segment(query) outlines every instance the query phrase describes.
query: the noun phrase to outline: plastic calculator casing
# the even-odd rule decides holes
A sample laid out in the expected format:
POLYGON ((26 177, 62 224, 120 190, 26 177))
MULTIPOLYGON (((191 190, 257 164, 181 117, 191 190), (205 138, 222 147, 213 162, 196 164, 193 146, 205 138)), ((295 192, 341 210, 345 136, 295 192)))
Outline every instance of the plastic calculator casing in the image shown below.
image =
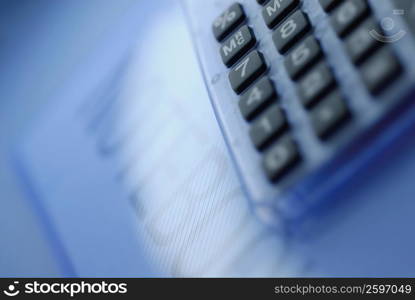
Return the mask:
POLYGON ((254 0, 244 0, 238 1, 243 7, 247 18, 246 22, 253 31, 257 40, 256 48, 263 54, 268 67, 268 75, 274 83, 278 94, 280 106, 284 109, 291 127, 291 133, 298 145, 302 158, 301 163, 281 181, 272 184, 266 177, 261 162, 262 154, 255 149, 249 137, 249 124, 243 119, 238 106, 239 97, 231 88, 228 77, 229 70, 222 62, 219 51, 219 45, 212 32, 212 22, 231 5, 236 2, 232 0, 202 1, 184 0, 184 7, 199 60, 217 119, 224 136, 243 186, 255 214, 268 224, 290 230, 296 230, 300 225, 325 211, 336 203, 336 192, 347 183, 351 177, 359 176, 361 170, 368 167, 375 157, 385 150, 405 130, 411 127, 415 122, 413 113, 415 109, 412 101, 415 84, 415 42, 410 29, 402 17, 392 14, 394 8, 391 1, 386 0, 368 1, 374 16, 378 21, 386 17, 393 18, 394 22, 407 33, 402 39, 387 45, 398 58, 404 69, 398 80, 394 81, 380 96, 372 96, 362 81, 358 69, 351 61, 346 52, 342 41, 335 33, 330 23, 330 16, 322 8, 318 0, 301 1, 300 7, 310 20, 313 34, 320 43, 326 60, 333 71, 339 89, 352 113, 352 120, 328 141, 320 141, 311 128, 307 110, 301 103, 295 88, 295 82, 290 79, 284 67, 284 56, 278 53, 272 41, 272 30, 268 29, 262 17, 262 7, 254 0))

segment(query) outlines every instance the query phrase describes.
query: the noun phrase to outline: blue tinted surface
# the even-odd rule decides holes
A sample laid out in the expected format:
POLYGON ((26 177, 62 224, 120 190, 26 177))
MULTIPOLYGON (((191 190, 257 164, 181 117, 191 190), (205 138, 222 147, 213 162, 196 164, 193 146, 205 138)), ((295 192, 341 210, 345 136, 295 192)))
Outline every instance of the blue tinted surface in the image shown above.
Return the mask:
POLYGON ((48 238, 39 225, 39 220, 33 212, 31 199, 27 199, 25 191, 10 162, 8 150, 16 140, 21 139, 24 128, 31 125, 35 114, 43 109, 44 105, 50 101, 55 101, 50 96, 54 91, 63 87, 73 71, 82 61, 113 24, 118 22, 124 13, 136 0, 107 1, 104 6, 100 0, 80 0, 64 1, 42 0, 1 0, 0 5, 0 38, 1 42, 0 63, 2 70, 0 74, 0 190, 0 276, 54 276, 59 273, 56 261, 52 259, 48 238))
MULTIPOLYGON (((321 275, 364 276, 413 275, 415 246, 412 232, 414 209, 412 175, 415 170, 411 129, 372 165, 376 168, 359 173, 347 187, 333 196, 343 205, 321 217, 320 229, 289 242, 275 232, 270 232, 256 222, 247 209, 247 200, 242 194, 210 107, 180 11, 170 2, 163 2, 164 11, 155 9, 156 4, 147 3, 127 8, 130 13, 116 19, 98 34, 83 39, 85 48, 68 38, 69 32, 62 29, 74 25, 71 10, 62 10, 71 16, 56 31, 55 38, 63 38, 53 48, 45 36, 43 42, 32 40, 39 55, 30 65, 23 58, 33 51, 33 47, 21 52, 19 68, 9 67, 17 72, 2 83, 9 92, 5 99, 45 99, 50 105, 43 106, 41 115, 24 127, 25 136, 17 135, 12 154, 21 182, 20 189, 35 206, 58 266, 58 272, 53 261, 38 262, 26 253, 30 267, 25 274, 55 274, 90 276, 143 276, 158 275, 181 276, 266 276, 311 274, 305 272, 304 261, 321 275), (52 69, 64 66, 59 77, 53 71, 43 85, 27 84, 34 76, 25 68, 44 73, 46 64, 52 69), (21 89, 6 88, 19 78, 27 78, 21 89), (51 55, 45 50, 60 48, 61 55, 51 55), (300 260, 293 252, 302 254, 300 260)), ((49 248, 31 243, 35 235, 26 228, 19 231, 8 221, 17 217, 13 206, 11 217, 4 218, 7 241, 11 241, 10 232, 18 232, 22 243, 12 246, 2 243, 2 272, 19 275, 24 273, 25 266, 17 263, 19 256, 8 255, 16 248, 34 246, 36 258, 49 248)), ((90 28, 91 17, 96 11, 97 3, 82 1, 91 4, 90 10, 84 8, 83 29, 90 28)), ((3 116, 9 120, 18 117, 22 106, 7 110, 3 116)), ((64 20, 58 13, 53 21, 64 20)), ((113 9, 108 8, 108 15, 112 17, 113 9)))
POLYGON ((53 95, 54 100, 17 144, 16 166, 30 189, 45 225, 64 275, 97 276, 266 276, 305 274, 302 262, 293 255, 282 237, 269 232, 250 214, 229 160, 202 81, 184 19, 178 6, 172 2, 163 2, 163 10, 156 10, 160 2, 137 5, 92 53, 63 88, 53 95), (120 37, 135 37, 135 46, 131 46, 120 37))
MULTIPOLYGON (((186 0, 187 16, 192 28, 193 36, 216 115, 253 209, 264 220, 270 223, 274 222, 278 227, 283 222, 296 231, 298 220, 312 215, 312 211, 322 203, 322 195, 348 180, 350 176, 376 154, 377 148, 373 145, 378 138, 383 135, 383 127, 391 123, 391 111, 410 90, 415 84, 415 62, 412 57, 415 50, 415 42, 410 34, 406 34, 403 38, 386 46, 397 55, 406 68, 397 81, 376 98, 371 95, 362 80, 358 68, 351 63, 342 41, 333 30, 330 21, 330 15, 325 13, 318 0, 301 1, 301 8, 309 17, 313 27, 313 34, 320 43, 325 54, 324 59, 331 67, 337 82, 337 89, 342 95, 352 115, 352 120, 327 141, 321 141, 315 133, 310 123, 310 111, 303 106, 296 92, 296 83, 289 78, 284 66, 285 57, 276 51, 272 38, 272 30, 268 29, 263 20, 260 6, 255 1, 241 0, 247 16, 247 24, 252 27, 258 42, 256 47, 263 55, 268 67, 267 75, 274 82, 278 95, 278 103, 285 112, 290 127, 289 134, 297 143, 302 160, 300 164, 275 184, 270 183, 262 167, 263 154, 254 148, 249 136, 250 124, 243 119, 238 106, 238 96, 230 87, 228 76, 229 69, 222 63, 219 53, 219 45, 213 35, 209 24, 232 3, 232 0, 213 1, 212 5, 206 6, 204 2, 186 0), (373 130, 379 122, 378 130, 373 130)), ((397 27, 410 31, 398 15, 392 15, 391 1, 386 0, 371 3, 372 11, 380 18, 393 16, 397 27)))
POLYGON ((383 133, 387 141, 384 146, 384 151, 363 170, 356 173, 343 188, 333 193, 326 199, 327 203, 334 202, 337 206, 328 207, 317 216, 318 229, 314 232, 308 232, 309 236, 300 236, 300 243, 303 247, 303 254, 310 258, 319 269, 326 270, 327 275, 338 276, 366 276, 379 277, 398 276, 413 277, 415 273, 415 260, 413 254, 415 250, 415 241, 413 233, 415 206, 414 198, 415 192, 413 178, 415 171, 414 146, 414 128, 415 114, 413 110, 408 110, 398 122, 399 131, 385 129, 383 133))
MULTIPOLYGON (((199 1, 184 0, 201 66, 217 117, 248 196, 262 220, 280 225, 284 217, 288 217, 292 235, 303 255, 323 275, 354 276, 413 276, 415 271, 413 227, 413 215, 415 210, 413 176, 415 172, 414 149, 410 142, 413 138, 415 118, 414 96, 406 97, 414 87, 414 40, 402 18, 393 14, 392 0, 370 1, 373 12, 380 19, 392 16, 396 26, 408 32, 404 38, 389 45, 405 66, 405 71, 398 81, 378 97, 372 97, 364 86, 357 68, 351 64, 343 45, 330 26, 330 16, 323 11, 318 0, 302 1, 302 7, 315 23, 314 33, 326 50, 326 58, 333 68, 347 102, 353 108, 353 117, 348 127, 343 132, 366 129, 364 136, 348 147, 346 153, 333 161, 332 165, 315 173, 286 197, 278 191, 284 186, 284 182, 273 185, 266 180, 260 162, 261 154, 255 150, 249 138, 249 124, 243 120, 238 107, 238 97, 231 89, 228 78, 228 69, 221 61, 218 44, 213 35, 209 24, 233 2, 219 0, 208 6, 199 1), (373 116, 384 112, 386 117, 374 127, 373 116), (404 108, 392 109, 396 104, 405 102, 404 108), (275 214, 270 217, 270 207, 276 207, 275 214), (313 208, 307 211, 308 206, 313 208)), ((303 166, 317 167, 310 155, 325 160, 338 153, 337 142, 342 138, 341 134, 327 143, 319 142, 308 123, 308 113, 298 101, 293 80, 289 80, 283 65, 284 57, 278 54, 272 42, 272 31, 266 27, 261 14, 261 7, 255 1, 241 0, 248 18, 247 23, 252 27, 259 42, 257 47, 263 54, 270 68, 269 73, 280 96, 278 101, 287 112, 292 134, 300 145, 304 157, 303 166), (318 146, 323 151, 316 155, 318 146)), ((299 181, 288 176, 287 181, 293 180, 294 186, 299 181)))

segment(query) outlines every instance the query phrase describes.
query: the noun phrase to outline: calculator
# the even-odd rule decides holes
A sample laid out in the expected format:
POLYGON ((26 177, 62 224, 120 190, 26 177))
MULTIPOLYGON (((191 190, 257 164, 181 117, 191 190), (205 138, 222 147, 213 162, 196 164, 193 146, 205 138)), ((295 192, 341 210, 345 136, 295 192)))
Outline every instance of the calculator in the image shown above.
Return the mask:
POLYGON ((255 214, 270 225, 293 229, 316 216, 336 201, 335 193, 364 168, 405 130, 411 127, 415 122, 408 112, 414 111, 413 94, 415 83, 415 2, 410 0, 220 0, 206 1, 184 0, 184 6, 191 33, 214 110, 247 197, 255 214))

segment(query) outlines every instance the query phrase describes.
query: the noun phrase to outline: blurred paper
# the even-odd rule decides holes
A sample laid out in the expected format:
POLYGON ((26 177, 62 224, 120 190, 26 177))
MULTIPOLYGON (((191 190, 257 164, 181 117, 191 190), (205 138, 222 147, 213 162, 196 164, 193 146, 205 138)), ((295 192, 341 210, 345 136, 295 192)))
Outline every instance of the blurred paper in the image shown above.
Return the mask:
POLYGON ((28 178, 29 184, 54 228, 60 259, 66 260, 66 273, 84 276, 279 276, 303 275, 302 265, 288 250, 284 238, 276 233, 271 234, 251 215, 230 161, 207 95, 181 11, 174 3, 166 1, 163 11, 155 10, 153 4, 144 4, 139 8, 153 11, 152 17, 142 20, 134 51, 128 55, 109 55, 104 51, 78 74, 77 78, 37 123, 22 143, 19 158, 23 176, 28 178))

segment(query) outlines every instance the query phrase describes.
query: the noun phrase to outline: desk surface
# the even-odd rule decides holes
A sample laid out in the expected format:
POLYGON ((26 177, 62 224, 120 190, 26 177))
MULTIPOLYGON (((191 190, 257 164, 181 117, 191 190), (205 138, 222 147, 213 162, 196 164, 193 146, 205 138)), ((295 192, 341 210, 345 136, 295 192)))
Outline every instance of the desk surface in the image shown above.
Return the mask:
POLYGON ((65 84, 48 95, 51 100, 16 143, 15 163, 36 204, 41 219, 47 218, 47 235, 52 242, 51 249, 62 275, 97 276, 145 276, 156 275, 179 276, 273 276, 299 273, 300 268, 286 251, 285 244, 278 235, 270 235, 250 214, 231 165, 200 74, 185 23, 178 5, 166 1, 167 10, 156 12, 154 4, 137 5, 124 15, 122 24, 105 33, 106 38, 90 48, 93 55, 79 59, 79 68, 74 68, 65 84), (136 46, 130 55, 122 54, 132 36, 136 38, 136 46), (109 37, 117 36, 117 42, 109 48, 109 37), (169 43, 169 54, 165 49, 165 43, 169 43))

